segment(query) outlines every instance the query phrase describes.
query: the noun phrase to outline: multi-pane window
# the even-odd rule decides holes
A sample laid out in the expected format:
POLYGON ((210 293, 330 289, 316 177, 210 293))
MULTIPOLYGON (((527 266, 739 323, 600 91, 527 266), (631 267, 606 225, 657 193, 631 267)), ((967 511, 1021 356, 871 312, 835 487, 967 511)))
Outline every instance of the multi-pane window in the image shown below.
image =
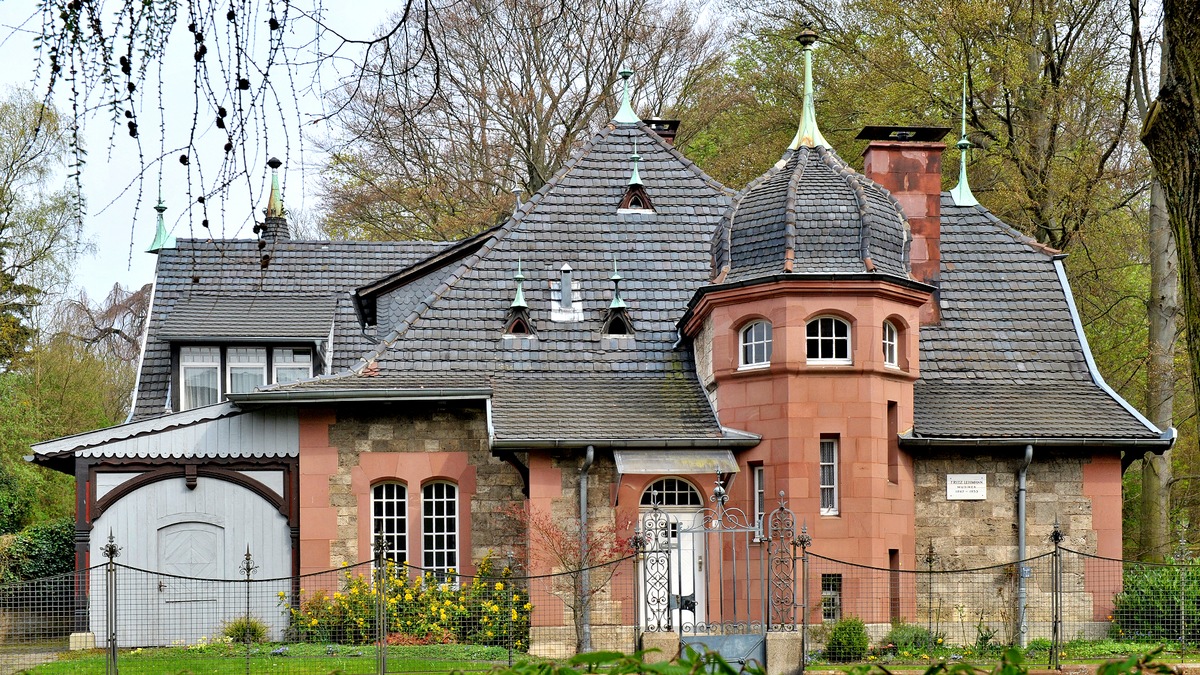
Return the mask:
POLYGON ((888 321, 884 321, 883 326, 882 348, 885 366, 898 367, 898 346, 897 331, 894 325, 888 321))
POLYGON ((822 573, 821 578, 821 595, 822 617, 824 621, 839 621, 842 616, 842 575, 835 573, 822 573))
POLYGON ((428 570, 443 572, 458 568, 458 501, 457 488, 454 484, 443 482, 433 482, 425 485, 422 489, 422 515, 423 567, 428 570))
POLYGON ((647 489, 643 493, 640 502, 642 506, 681 507, 703 507, 703 501, 699 492, 686 481, 676 478, 663 478, 656 481, 647 489))
POLYGON ((220 395, 220 349, 216 347, 181 347, 180 352, 180 370, 182 401, 182 408, 188 409, 217 403, 220 395))
POLYGON ((388 559, 401 563, 407 561, 407 487, 400 483, 381 483, 372 488, 372 530, 374 539, 382 538, 384 555, 388 559))
POLYGON ((821 515, 838 515, 838 438, 821 438, 820 443, 820 511, 821 515))
POLYGON ((279 384, 285 384, 312 377, 312 354, 310 349, 304 349, 277 348, 273 350, 273 381, 279 384))
POLYGON ((846 321, 833 317, 822 317, 809 321, 806 327, 806 360, 810 363, 850 363, 851 359, 850 352, 849 325, 846 321))
POLYGON ((740 333, 741 357, 741 367, 758 367, 768 365, 771 359, 772 347, 772 327, 770 323, 763 321, 756 321, 743 328, 740 333))
POLYGON ((228 393, 245 393, 250 392, 266 383, 267 371, 267 362, 266 349, 260 348, 239 347, 227 349, 228 375, 228 393))
POLYGON ((765 536, 767 532, 768 525, 765 521, 766 513, 766 500, 765 469, 762 465, 752 466, 754 510, 754 517, 760 533, 765 536))

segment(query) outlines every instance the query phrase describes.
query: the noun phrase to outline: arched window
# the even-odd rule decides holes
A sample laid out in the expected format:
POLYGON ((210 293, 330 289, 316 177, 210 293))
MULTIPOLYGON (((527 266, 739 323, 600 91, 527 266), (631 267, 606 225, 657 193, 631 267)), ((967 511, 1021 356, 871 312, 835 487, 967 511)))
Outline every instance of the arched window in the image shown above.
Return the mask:
POLYGON ((680 507, 694 507, 698 508, 703 506, 703 500, 699 492, 687 481, 677 478, 661 478, 653 483, 643 492, 640 502, 641 506, 680 507))
POLYGON ((851 363, 850 340, 850 328, 848 323, 840 318, 832 317, 819 317, 808 322, 806 329, 806 359, 808 363, 827 364, 847 364, 851 363))
POLYGON ((740 367, 744 368, 765 366, 770 364, 772 352, 772 327, 770 323, 765 321, 756 321, 742 328, 740 335, 740 348, 741 358, 740 367))
POLYGON ((882 347, 885 366, 894 367, 898 367, 898 333, 894 324, 889 321, 884 321, 882 328, 882 347))
POLYGON ((459 516, 457 500, 458 489, 454 484, 446 482, 431 482, 422 487, 422 513, 423 567, 428 570, 443 572, 458 568, 458 536, 459 516))
POLYGON ((407 545, 407 488, 403 483, 388 482, 375 485, 372 489, 372 523, 373 541, 382 536, 385 557, 398 563, 402 563, 408 560, 407 545))

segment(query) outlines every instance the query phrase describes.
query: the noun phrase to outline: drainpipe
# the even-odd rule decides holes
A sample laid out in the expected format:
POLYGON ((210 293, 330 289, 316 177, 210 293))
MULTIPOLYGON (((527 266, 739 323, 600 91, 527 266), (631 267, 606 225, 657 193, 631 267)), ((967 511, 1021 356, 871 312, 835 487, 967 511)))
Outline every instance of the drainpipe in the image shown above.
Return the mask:
POLYGON ((580 584, 578 600, 583 604, 579 614, 582 625, 582 651, 587 652, 591 650, 590 599, 587 594, 590 589, 590 575, 588 554, 587 515, 589 472, 594 460, 594 447, 590 445, 586 448, 584 461, 580 469, 579 490, 580 536, 580 562, 584 569, 580 573, 580 584))
POLYGON ((1027 484, 1027 470, 1031 463, 1033 454, 1033 445, 1025 445, 1025 453, 1024 460, 1019 470, 1018 477, 1017 521, 1018 527, 1018 589, 1017 594, 1018 630, 1018 645, 1023 648, 1026 646, 1027 629, 1026 614, 1027 591, 1026 586, 1026 581, 1030 571, 1024 562, 1026 558, 1026 506, 1027 484))

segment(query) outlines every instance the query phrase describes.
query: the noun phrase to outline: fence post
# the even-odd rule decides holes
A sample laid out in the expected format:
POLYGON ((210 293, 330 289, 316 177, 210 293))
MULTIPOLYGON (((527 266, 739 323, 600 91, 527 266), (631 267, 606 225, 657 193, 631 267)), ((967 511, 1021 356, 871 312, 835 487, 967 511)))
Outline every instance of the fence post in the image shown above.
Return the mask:
POLYGON ((117 675, 119 671, 117 656, 117 633, 116 629, 117 611, 116 566, 114 560, 119 556, 122 549, 115 544, 113 533, 110 528, 107 544, 101 548, 101 552, 107 560, 105 568, 106 610, 107 643, 106 664, 106 675, 117 675))
POLYGON ((799 546, 801 550, 801 567, 802 587, 800 608, 801 612, 801 649, 800 672, 804 673, 807 667, 808 654, 807 639, 807 630, 809 609, 809 567, 808 550, 813 540, 807 532, 806 524, 801 527, 801 534, 795 540, 794 545, 799 546))
POLYGON ((251 666, 250 665, 252 636, 251 625, 251 578, 259 567, 254 564, 248 543, 240 569, 244 577, 245 585, 245 629, 244 633, 245 651, 244 657, 246 674, 249 675, 251 666))
POLYGON ((386 607, 386 564, 385 553, 386 543, 383 535, 377 535, 374 541, 373 550, 375 585, 376 660, 376 672, 380 675, 384 675, 387 671, 387 656, 386 652, 388 631, 386 607))
MULTIPOLYGON (((515 579, 517 575, 514 552, 510 549, 506 554, 506 565, 505 569, 509 571, 509 583, 507 587, 509 603, 510 617, 515 615, 516 609, 516 602, 513 598, 516 590, 517 585, 515 579)), ((514 642, 516 638, 517 628, 517 624, 515 620, 509 624, 507 647, 507 657, 508 665, 511 669, 513 662, 514 642)), ((525 592, 527 599, 529 596, 529 588, 525 592)))
POLYGON ((1188 565, 1188 553, 1186 533, 1188 525, 1187 521, 1183 520, 1180 525, 1180 540, 1175 562, 1179 573, 1179 628, 1180 655, 1186 653, 1187 636, 1186 621, 1186 585, 1188 565))
POLYGON ((1053 544, 1052 563, 1052 635, 1049 667, 1053 669, 1060 669, 1059 655, 1062 647, 1062 572, 1061 544, 1065 537, 1056 518, 1056 520, 1050 537, 1053 544))
POLYGON ((924 561, 927 567, 927 633, 931 642, 933 633, 933 614, 934 610, 933 595, 933 567, 936 560, 932 538, 928 543, 924 561))

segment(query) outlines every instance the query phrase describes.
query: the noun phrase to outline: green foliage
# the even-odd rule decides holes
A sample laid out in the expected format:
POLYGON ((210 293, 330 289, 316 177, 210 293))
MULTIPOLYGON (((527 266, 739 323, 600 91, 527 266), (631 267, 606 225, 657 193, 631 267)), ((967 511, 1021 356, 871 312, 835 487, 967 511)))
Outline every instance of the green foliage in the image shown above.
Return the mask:
POLYGON ((0 552, 0 582, 10 582, 42 578, 71 572, 74 568, 74 519, 67 517, 30 526, 12 538, 11 543, 0 552))
MULTIPOLYGON (((389 642, 460 643, 479 645, 513 646, 516 650, 528 647, 530 617, 533 607, 526 593, 511 580, 511 570, 507 568, 494 575, 494 562, 490 554, 480 561, 475 578, 452 575, 443 580, 430 573, 410 578, 408 570, 388 561, 382 589, 389 642)), ((330 595, 322 591, 302 595, 299 605, 291 608, 291 631, 298 640, 363 644, 375 640, 377 588, 373 579, 346 570, 341 589, 330 595)), ((280 604, 288 604, 287 593, 279 592, 280 604)))
POLYGON ((1180 620, 1186 628, 1184 639, 1192 644, 1200 639, 1200 562, 1181 565, 1162 566, 1154 565, 1136 565, 1127 569, 1124 576, 1123 589, 1114 599, 1114 609, 1108 630, 1112 639, 1146 641, 1176 641, 1180 639, 1180 620))
POLYGON ((893 623, 891 630, 880 642, 885 645, 884 650, 896 653, 905 651, 914 652, 934 649, 943 642, 943 635, 939 633, 931 633, 929 629, 918 625, 901 622, 893 623))
POLYGON ((648 652, 638 652, 628 655, 617 652, 597 652, 580 654, 563 663, 552 663, 522 662, 510 667, 500 667, 490 672, 496 675, 581 675, 585 673, 602 673, 606 675, 636 675, 647 674, 670 675, 765 675, 766 670, 757 663, 750 663, 740 667, 732 665, 719 654, 710 651, 700 652, 688 646, 674 662, 649 663, 646 658, 648 652))
POLYGON ((268 632, 267 626, 257 618, 246 615, 225 623, 222 629, 222 635, 235 643, 244 644, 253 644, 265 642, 268 632))
POLYGON ((836 623, 831 631, 825 647, 825 655, 828 660, 835 662, 861 661, 866 655, 869 644, 869 637, 864 624, 860 619, 853 617, 848 617, 840 620, 836 623))

